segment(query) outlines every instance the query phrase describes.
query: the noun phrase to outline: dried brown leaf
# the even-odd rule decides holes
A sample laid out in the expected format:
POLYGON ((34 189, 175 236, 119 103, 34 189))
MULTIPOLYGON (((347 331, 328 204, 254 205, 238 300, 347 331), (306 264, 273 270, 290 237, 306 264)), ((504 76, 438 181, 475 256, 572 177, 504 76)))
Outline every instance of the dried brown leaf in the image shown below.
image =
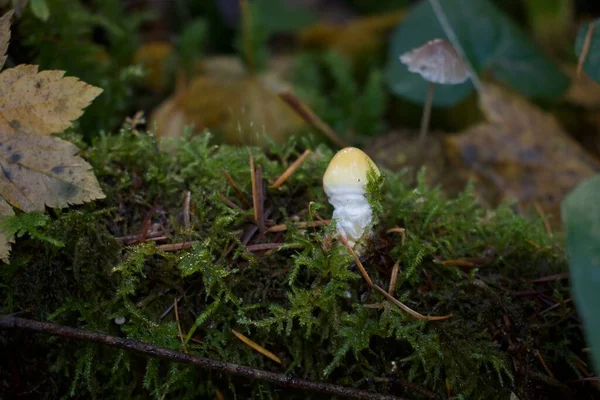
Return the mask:
POLYGON ((14 206, 27 212, 36 211, 44 211, 45 206, 56 208, 61 208, 105 197, 88 163, 76 155, 78 148, 73 144, 52 136, 42 136, 30 134, 0 131, 0 196, 14 206))
POLYGON ((582 180, 593 175, 600 170, 600 162, 585 151, 583 147, 566 133, 555 117, 523 99, 498 87, 491 86, 486 87, 480 98, 480 107, 489 121, 475 126, 460 134, 451 136, 446 139, 447 151, 450 158, 454 163, 466 168, 495 193, 496 201, 508 198, 516 198, 522 203, 528 205, 538 202, 546 212, 559 215, 559 206, 561 198, 571 189, 582 180))
POLYGON ((7 56, 6 55, 8 49, 9 41, 11 36, 10 27, 10 22, 14 13, 13 9, 4 14, 0 19, 0 70, 2 69, 6 61, 7 56))
POLYGON ((0 73, 0 132, 7 133, 14 133, 19 132, 44 135, 63 131, 71 125, 72 121, 78 118, 83 112, 83 108, 87 107, 95 97, 101 93, 102 89, 92 86, 73 77, 63 77, 65 71, 47 71, 37 72, 37 67, 24 65, 0 73))
POLYGON ((283 142, 289 134, 305 126, 304 121, 277 96, 279 92, 292 89, 282 77, 282 72, 286 68, 285 64, 278 65, 279 60, 273 60, 270 71, 259 74, 248 74, 239 60, 231 57, 217 57, 203 62, 199 69, 201 74, 192 78, 189 83, 159 106, 153 113, 150 127, 156 124, 159 136, 181 136, 184 126, 192 124, 197 130, 216 129, 222 132, 227 142, 242 144, 265 144, 263 132, 277 142, 283 142))

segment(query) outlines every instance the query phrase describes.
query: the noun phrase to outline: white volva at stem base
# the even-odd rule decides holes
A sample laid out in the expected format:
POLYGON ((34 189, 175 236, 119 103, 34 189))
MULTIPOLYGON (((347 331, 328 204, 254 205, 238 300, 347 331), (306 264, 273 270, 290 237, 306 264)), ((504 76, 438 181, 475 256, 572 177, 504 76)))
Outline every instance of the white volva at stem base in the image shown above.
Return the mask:
POLYGON ((341 186, 326 191, 330 202, 334 206, 334 211, 332 217, 336 222, 337 231, 344 237, 353 249, 361 239, 370 235, 372 216, 372 209, 365 196, 364 189, 353 186, 341 186))

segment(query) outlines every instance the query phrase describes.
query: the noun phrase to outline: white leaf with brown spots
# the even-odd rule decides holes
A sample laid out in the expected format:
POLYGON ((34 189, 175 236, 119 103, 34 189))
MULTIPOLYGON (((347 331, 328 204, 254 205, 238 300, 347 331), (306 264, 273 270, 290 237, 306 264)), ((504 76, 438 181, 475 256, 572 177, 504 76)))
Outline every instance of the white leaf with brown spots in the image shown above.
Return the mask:
POLYGON ((0 132, 19 132, 43 135, 60 132, 71 126, 72 122, 81 116, 83 109, 89 105, 93 99, 101 93, 102 89, 92 86, 73 77, 64 77, 64 71, 47 71, 37 72, 37 67, 28 65, 22 65, 0 73, 0 132))

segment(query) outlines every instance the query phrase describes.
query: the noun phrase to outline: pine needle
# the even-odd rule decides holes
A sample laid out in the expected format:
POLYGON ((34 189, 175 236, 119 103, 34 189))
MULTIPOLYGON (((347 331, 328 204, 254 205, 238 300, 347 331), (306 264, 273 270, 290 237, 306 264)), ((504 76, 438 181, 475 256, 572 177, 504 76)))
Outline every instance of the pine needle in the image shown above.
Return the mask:
MULTIPOLYGON (((331 220, 319 220, 321 221, 301 222, 293 223, 292 226, 296 228, 301 229, 317 227, 328 225, 331 223, 331 220)), ((284 224, 280 224, 278 225, 274 225, 267 229, 266 232, 269 233, 277 232, 281 232, 285 231, 289 229, 288 225, 284 224)))
POLYGON ((309 124, 318 130, 330 139, 335 144, 342 148, 349 146, 332 128, 319 117, 304 103, 291 92, 283 92, 279 93, 279 97, 286 103, 303 119, 309 124))
POLYGON ((267 350, 250 339, 244 335, 232 329, 232 333, 240 340, 258 352, 276 362, 282 364, 281 360, 275 355, 271 352, 267 350))
POLYGON ((280 187, 295 171, 308 156, 312 152, 308 148, 297 160, 292 163, 276 181, 271 186, 272 190, 280 187))
POLYGON ((443 316, 425 316, 413 310, 396 299, 383 289, 377 285, 372 286, 381 293, 385 297, 391 302, 397 306, 408 314, 414 317, 419 320, 436 321, 448 319, 454 315, 450 314, 443 316))
POLYGON ((364 267, 356 254, 345 238, 341 235, 339 235, 339 238, 342 243, 346 248, 350 254, 354 259, 357 266, 362 276, 369 286, 369 287, 373 287, 373 283, 365 268, 364 267))
POLYGON ((179 318, 178 307, 178 301, 177 297, 174 297, 174 301, 173 302, 175 317, 177 324, 180 339, 182 344, 183 350, 187 354, 187 350, 183 333, 182 332, 181 326, 179 318))
POLYGON ((589 24, 580 56, 578 62, 576 73, 577 78, 580 79, 583 70, 583 66, 587 58, 591 45, 593 34, 595 30, 595 23, 593 22, 589 24))

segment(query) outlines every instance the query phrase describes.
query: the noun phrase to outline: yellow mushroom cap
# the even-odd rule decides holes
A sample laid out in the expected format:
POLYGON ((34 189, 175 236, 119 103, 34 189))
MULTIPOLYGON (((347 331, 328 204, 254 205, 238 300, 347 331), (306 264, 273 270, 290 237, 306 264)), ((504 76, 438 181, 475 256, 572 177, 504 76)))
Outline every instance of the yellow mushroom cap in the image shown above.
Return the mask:
POLYGON ((368 155, 358 148, 351 147, 347 147, 336 153, 330 162, 328 167, 323 177, 323 184, 324 188, 348 185, 364 187, 367 182, 367 174, 370 168, 373 168, 378 175, 380 173, 377 167, 368 155))

